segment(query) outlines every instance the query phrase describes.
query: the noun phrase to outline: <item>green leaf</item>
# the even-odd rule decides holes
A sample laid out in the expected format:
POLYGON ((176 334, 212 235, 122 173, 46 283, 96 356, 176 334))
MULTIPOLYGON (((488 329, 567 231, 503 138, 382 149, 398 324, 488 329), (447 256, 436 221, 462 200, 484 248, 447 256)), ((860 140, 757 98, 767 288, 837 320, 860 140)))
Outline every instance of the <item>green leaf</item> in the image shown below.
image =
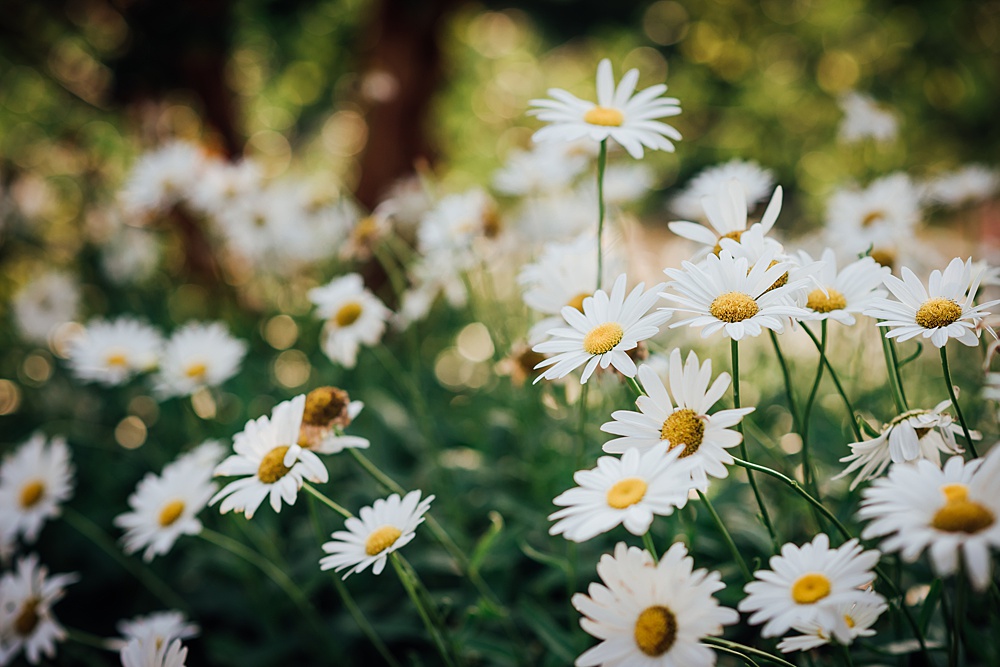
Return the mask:
POLYGON ((569 664, 573 662, 576 657, 573 647, 571 634, 557 625, 543 608, 531 602, 525 602, 521 608, 528 626, 536 635, 549 652, 569 664))
POLYGON ((491 526, 478 541, 471 556, 469 564, 469 569, 471 573, 478 574, 480 568, 485 558, 493 546, 504 527, 504 521, 502 516, 496 511, 490 511, 489 516, 491 526))

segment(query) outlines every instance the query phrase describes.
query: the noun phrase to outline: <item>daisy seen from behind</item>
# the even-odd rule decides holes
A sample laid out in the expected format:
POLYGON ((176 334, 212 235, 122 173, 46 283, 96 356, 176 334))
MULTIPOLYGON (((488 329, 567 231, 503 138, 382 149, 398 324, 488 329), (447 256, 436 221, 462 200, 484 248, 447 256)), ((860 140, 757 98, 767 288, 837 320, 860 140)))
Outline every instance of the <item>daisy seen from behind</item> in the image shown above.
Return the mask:
MULTIPOLYGON (((816 269, 812 274, 819 285, 807 293, 803 291, 796 304, 811 311, 815 320, 833 320, 848 326, 855 324, 855 314, 860 314, 877 300, 887 296, 887 292, 881 288, 885 277, 890 274, 890 269, 880 265, 870 257, 863 257, 838 270, 836 255, 832 249, 828 248, 823 251, 819 264, 815 262, 807 252, 799 250, 799 264, 803 266, 815 265, 816 269)), ((797 271, 791 271, 791 277, 797 277, 797 271)))
MULTIPOLYGON (((884 598, 872 590, 865 590, 865 601, 853 601, 841 603, 835 612, 845 619, 849 633, 849 639, 843 644, 851 644, 857 637, 870 637, 876 634, 872 627, 881 615, 888 607, 884 598)), ((809 623, 793 623, 792 628, 802 634, 786 636, 778 645, 779 650, 786 653, 794 651, 807 651, 830 643, 833 639, 831 630, 817 621, 809 623)))
POLYGON ((364 406, 362 401, 351 401, 348 393, 336 387, 326 386, 311 390, 306 396, 305 404, 298 442, 304 448, 323 454, 336 454, 347 448, 369 448, 370 442, 361 436, 346 435, 342 432, 360 413, 364 406))
POLYGON ((639 367, 639 379, 646 394, 635 399, 639 412, 620 410, 612 413, 613 420, 602 425, 601 430, 619 436, 605 443, 603 450, 610 453, 622 453, 636 447, 644 452, 665 442, 671 451, 679 451, 680 460, 688 462, 694 486, 704 492, 707 488, 707 475, 722 479, 728 476, 726 465, 733 464, 733 458, 726 450, 742 443, 742 435, 731 428, 740 422, 744 416, 754 411, 753 407, 721 410, 709 415, 711 409, 727 391, 731 381, 730 375, 724 371, 709 385, 712 378, 711 359, 700 364, 695 351, 689 352, 686 362, 682 363, 680 350, 675 348, 669 358, 669 393, 664 382, 649 364, 639 367))
POLYGON ((585 383, 597 368, 605 369, 612 366, 627 377, 634 377, 637 369, 627 352, 637 347, 638 343, 659 333, 659 325, 667 321, 671 314, 663 311, 646 314, 656 301, 658 291, 664 287, 663 282, 644 292, 644 283, 640 283, 626 296, 626 274, 621 274, 616 280, 610 294, 600 290, 582 300, 582 311, 572 306, 563 306, 561 315, 569 327, 557 327, 548 332, 550 339, 534 346, 533 351, 543 354, 553 354, 534 367, 547 369, 535 379, 535 383, 542 379, 556 380, 566 376, 581 365, 585 364, 580 383, 585 383))
MULTIPOLYGON (((743 185, 739 180, 731 179, 725 185, 718 188, 714 193, 703 196, 700 200, 708 226, 688 221, 677 221, 669 223, 668 228, 677 235, 693 241, 703 246, 697 256, 710 252, 718 255, 722 248, 720 240, 726 238, 739 242, 742 235, 748 228, 747 196, 743 185)), ((761 232, 765 235, 773 228, 782 207, 782 187, 777 186, 759 223, 761 232)))
POLYGON ((364 287, 362 276, 355 272, 333 280, 324 286, 311 289, 307 295, 317 308, 317 315, 325 320, 322 347, 327 356, 333 361, 347 368, 355 366, 360 345, 373 346, 380 341, 391 313, 377 297, 364 287))
POLYGON ((902 279, 890 275, 885 277, 885 285, 899 301, 878 298, 864 314, 881 320, 877 326, 889 328, 885 336, 901 342, 920 336, 931 341, 936 348, 943 348, 951 337, 968 346, 977 346, 979 341, 977 326, 988 312, 983 309, 999 304, 1000 299, 975 306, 974 300, 985 270, 980 270, 973 274, 971 257, 964 262, 954 257, 943 272, 936 269, 930 273, 927 289, 908 267, 901 268, 902 279))
POLYGON ((598 65, 596 81, 597 103, 582 100, 562 89, 552 88, 548 92, 552 99, 534 99, 528 103, 534 107, 529 113, 550 124, 535 132, 532 140, 539 142, 550 140, 572 142, 585 137, 598 143, 610 138, 622 146, 633 158, 642 159, 645 148, 672 152, 674 148, 672 141, 679 141, 682 135, 674 128, 656 119, 675 116, 681 113, 678 99, 661 97, 667 89, 666 84, 657 84, 634 95, 639 76, 638 69, 629 70, 615 86, 610 59, 602 59, 598 65))
POLYGON ((779 555, 772 556, 769 562, 771 569, 755 571, 755 580, 743 587, 748 596, 737 605, 740 611, 750 613, 750 624, 764 624, 760 635, 764 638, 778 636, 786 632, 794 625, 809 625, 815 623, 826 629, 839 642, 846 645, 851 639, 850 627, 840 610, 842 604, 855 602, 860 604, 871 598, 860 587, 868 585, 874 578, 873 570, 881 554, 876 550, 864 551, 855 538, 834 549, 830 549, 828 536, 820 533, 810 542, 800 547, 790 543, 783 545, 779 555))
POLYGON ((191 395, 201 388, 218 386, 236 374, 247 351, 246 343, 233 337, 222 322, 207 323, 189 323, 174 333, 164 346, 160 363, 159 373, 155 380, 158 393, 164 397, 191 395))
POLYGON ((548 530, 551 535, 563 534, 569 541, 584 542, 621 524, 632 534, 641 536, 648 531, 655 515, 667 516, 673 513, 674 508, 682 508, 687 502, 691 476, 689 464, 677 461, 681 450, 668 452, 668 444, 662 443, 642 452, 637 449, 628 449, 620 459, 615 457, 600 457, 594 469, 575 472, 574 479, 579 486, 562 493, 552 501, 563 508, 550 515, 547 519, 557 522, 548 530))
POLYGON ((238 476, 242 478, 228 484, 210 499, 209 504, 213 505, 221 500, 220 513, 231 511, 243 512, 247 519, 251 518, 266 497, 275 512, 280 512, 282 504, 293 505, 304 480, 315 482, 328 482, 328 472, 316 454, 298 445, 299 434, 305 403, 305 395, 300 395, 275 407, 270 417, 264 416, 248 422, 244 430, 234 436, 234 453, 219 464, 213 473, 217 476, 238 476))
POLYGON ((337 572, 347 569, 344 579, 352 574, 362 572, 371 565, 373 574, 378 575, 383 571, 389 555, 409 543, 415 536, 415 530, 424 520, 424 516, 435 496, 428 496, 421 500, 421 491, 415 489, 402 498, 397 494, 392 494, 387 499, 377 499, 372 506, 361 509, 358 517, 348 517, 345 522, 345 530, 332 533, 333 540, 323 544, 321 549, 328 554, 319 561, 321 570, 333 569, 337 572))
POLYGON ((613 554, 603 555, 596 569, 603 583, 591 583, 586 594, 578 593, 572 597, 572 604, 582 615, 581 628, 602 642, 579 655, 575 663, 579 667, 622 667, 633 666, 654 667, 676 667, 692 665, 714 666, 716 654, 700 641, 705 637, 722 634, 723 626, 736 623, 739 617, 734 610, 720 606, 713 594, 725 588, 718 573, 703 569, 693 570, 693 562, 683 543, 673 543, 657 564, 646 551, 618 543, 613 554))
POLYGON ((30 439, 4 458, 0 471, 0 540, 10 542, 19 537, 25 543, 30 544, 35 542, 45 522, 60 515, 62 503, 69 499, 73 492, 75 470, 70 459, 70 451, 64 439, 57 437, 50 440, 41 434, 35 434, 30 439))
POLYGON ((78 378, 86 382, 97 382, 106 386, 123 384, 137 374, 152 370, 157 365, 162 346, 162 339, 159 333, 148 325, 128 316, 123 316, 111 321, 95 320, 88 323, 84 331, 70 341, 67 350, 71 369, 78 378))
POLYGON ((919 461, 912 465, 893 465, 886 477, 874 481, 863 493, 858 518, 868 522, 862 533, 862 539, 883 538, 880 548, 888 552, 899 552, 904 561, 913 562, 927 549, 934 572, 944 577, 958 571, 960 558, 974 587, 982 591, 990 584, 992 567, 990 551, 1000 549, 1000 493, 1000 447, 994 446, 986 457, 966 462, 959 456, 951 457, 941 469, 928 461, 919 461))
POLYGON ((49 577, 47 568, 39 563, 37 555, 32 554, 19 559, 14 570, 0 577, 0 664, 7 664, 22 651, 30 664, 39 664, 43 656, 50 659, 54 657, 56 643, 66 638, 66 631, 52 614, 52 606, 63 597, 65 587, 79 580, 78 574, 60 574, 49 577))

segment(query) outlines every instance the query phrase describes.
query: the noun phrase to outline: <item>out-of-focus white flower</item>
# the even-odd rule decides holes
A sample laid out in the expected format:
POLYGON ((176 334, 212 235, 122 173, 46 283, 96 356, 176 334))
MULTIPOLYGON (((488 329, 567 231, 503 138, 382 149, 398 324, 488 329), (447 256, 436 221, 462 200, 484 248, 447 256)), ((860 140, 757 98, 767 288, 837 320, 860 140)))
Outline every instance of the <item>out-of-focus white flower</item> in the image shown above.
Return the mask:
POLYGON ((124 206, 130 213, 141 214, 161 212, 190 197, 201 179, 206 157, 197 146, 183 141, 173 141, 158 149, 144 154, 134 164, 121 193, 121 199, 124 206))
POLYGON ((162 339, 159 333, 148 325, 128 316, 124 316, 112 321, 96 320, 89 321, 84 331, 70 341, 68 346, 69 364, 75 375, 81 380, 97 382, 109 386, 122 384, 138 373, 150 371, 157 365, 162 346, 162 339))
POLYGON ((566 242, 595 229, 597 218, 597 198, 593 191, 564 191, 524 199, 516 210, 513 224, 519 236, 529 243, 558 242, 566 242))
MULTIPOLYGON (((643 163, 633 163, 631 164, 612 164, 607 167, 604 176, 604 198, 606 205, 621 206, 639 200, 649 194, 654 181, 653 171, 643 163)), ((596 183, 588 182, 585 187, 589 191, 596 189, 596 183)), ((596 194, 595 197, 594 195, 596 209, 596 194)))
POLYGON ((120 659, 123 667, 186 667, 187 648, 183 647, 179 639, 169 643, 160 643, 153 641, 145 641, 138 639, 132 639, 120 650, 120 659))
POLYGON ((669 203, 670 210, 685 219, 704 220, 703 197, 718 197, 723 195, 731 180, 739 181, 743 189, 748 207, 752 208, 764 200, 774 187, 774 175, 771 170, 762 168, 757 162, 734 159, 728 162, 705 169, 692 179, 682 191, 671 199, 669 203))
POLYGON ((160 257, 160 245, 156 233, 152 231, 123 225, 102 245, 100 250, 101 266, 105 274, 116 284, 126 286, 149 278, 158 265, 160 257))
POLYGON ((855 142, 869 137, 879 141, 890 141, 896 136, 898 130, 896 118, 891 112, 881 107, 869 96, 855 92, 851 92, 840 97, 839 104, 844 114, 839 131, 839 138, 846 143, 855 142))
POLYGON ((360 344, 370 346, 378 344, 385 330, 386 322, 392 313, 377 297, 364 287, 363 280, 359 274, 352 273, 333 280, 325 286, 311 289, 307 295, 317 308, 317 315, 326 320, 323 335, 323 350, 331 360, 348 368, 355 366, 360 344))
POLYGON ((4 458, 0 470, 0 540, 11 542, 19 536, 27 544, 35 542, 45 522, 60 515, 62 503, 69 499, 73 492, 74 478, 74 468, 70 459, 70 452, 64 439, 59 437, 49 440, 39 432, 4 458))
POLYGON ((158 645, 171 643, 175 639, 185 640, 197 637, 201 629, 195 624, 187 621, 183 612, 177 611, 164 611, 119 621, 116 626, 123 639, 119 640, 109 640, 108 645, 118 650, 134 639, 144 642, 152 642, 158 645))
MULTIPOLYGON (((888 607, 883 597, 871 590, 864 591, 866 599, 862 602, 857 600, 842 603, 835 612, 844 618, 848 626, 849 636, 844 644, 851 644, 855 638, 875 636, 876 632, 871 627, 888 607)), ((828 644, 833 640, 832 630, 816 620, 810 623, 800 624, 793 623, 792 628, 803 634, 786 636, 778 645, 779 650, 786 653, 794 651, 807 651, 828 644)))
MULTIPOLYGON (((696 257, 711 252, 718 254, 721 249, 720 240, 726 238, 739 242, 742 235, 748 228, 748 216, 746 194, 740 181, 730 179, 716 194, 702 196, 701 200, 708 226, 688 221, 677 221, 669 223, 668 228, 678 235, 703 245, 696 257)), ((775 190, 760 222, 753 226, 758 227, 762 235, 767 235, 777 220, 782 204, 782 190, 779 185, 775 190)))
POLYGON ((37 556, 32 554, 19 560, 14 571, 5 573, 0 579, 0 664, 6 665, 23 650, 28 662, 37 666, 43 656, 50 659, 54 657, 56 642, 66 639, 66 632, 53 615, 51 607, 63 597, 65 587, 79 580, 78 574, 60 574, 49 577, 47 568, 40 564, 37 556))
POLYGON ((447 252, 460 263, 460 268, 467 269, 471 265, 473 256, 470 250, 477 239, 496 237, 500 231, 498 215, 495 202, 482 190, 477 188, 463 193, 442 198, 433 209, 424 216, 417 231, 417 239, 420 252, 425 255, 447 252))
POLYGON ((921 195, 928 203, 954 207, 979 203, 993 197, 1000 189, 1000 171, 981 165, 967 165, 952 172, 941 175, 924 184, 921 195))
POLYGON ((263 172, 259 164, 251 159, 245 159, 235 163, 217 159, 208 159, 205 163, 199 179, 195 182, 190 195, 191 203, 204 213, 215 215, 236 204, 242 198, 260 190, 264 184, 263 172))
POLYGON ((13 300, 12 308, 17 326, 26 339, 36 343, 45 343, 50 333, 58 326, 75 319, 78 311, 80 295, 78 283, 64 272, 48 271, 36 277, 18 291, 13 300))
POLYGON ((158 393, 164 397, 189 395, 201 388, 218 386, 236 374, 247 350, 246 343, 231 336, 223 323, 188 323, 174 333, 164 346, 160 362, 160 368, 155 380, 158 393))
POLYGON ((502 194, 515 196, 540 195, 564 191, 570 188, 573 182, 586 168, 590 160, 588 156, 581 153, 568 151, 561 145, 544 143, 534 145, 530 151, 512 150, 503 167, 494 173, 493 182, 494 188, 502 194))

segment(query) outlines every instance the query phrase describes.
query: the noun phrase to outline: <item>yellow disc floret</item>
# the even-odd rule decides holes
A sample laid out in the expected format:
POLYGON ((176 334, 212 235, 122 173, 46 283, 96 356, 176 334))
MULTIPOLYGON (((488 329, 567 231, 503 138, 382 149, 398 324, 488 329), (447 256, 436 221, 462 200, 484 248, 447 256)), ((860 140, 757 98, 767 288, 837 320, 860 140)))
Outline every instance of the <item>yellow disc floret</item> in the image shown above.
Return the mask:
POLYGON ((661 428, 660 438, 670 442, 670 449, 683 445, 684 449, 679 458, 683 458, 694 454, 699 448, 703 441, 705 430, 705 423, 693 409, 683 408, 675 411, 665 420, 661 428))
POLYGON ((169 526, 176 522, 183 512, 186 504, 181 500, 175 499, 164 505, 160 512, 158 519, 159 525, 164 528, 169 526))
POLYGON ((22 509, 27 509, 32 507, 38 503, 44 495, 45 489, 45 484, 40 480, 32 480, 25 484, 21 489, 19 496, 20 505, 22 509))
POLYGON ((915 315, 915 322, 923 328, 932 328, 945 327, 959 320, 963 311, 961 306, 951 299, 936 297, 925 301, 917 311, 915 315))
POLYGON ((40 621, 40 617, 37 610, 39 600, 34 597, 30 597, 25 601, 22 609, 13 622, 13 629, 16 634, 22 637, 26 637, 32 634, 40 621))
POLYGON ((365 543, 365 551, 367 555, 374 556, 391 547, 402 534, 398 528, 390 525, 386 525, 378 528, 370 534, 365 543))
POLYGON ((207 371, 207 366, 205 363, 197 362, 188 365, 185 371, 186 376, 193 379, 202 378, 204 377, 207 371))
POLYGON ((106 364, 110 367, 124 367, 128 366, 128 358, 126 354, 122 352, 112 352, 107 355, 106 360, 106 364))
POLYGON ((670 650, 677 638, 677 620, 675 615, 668 607, 657 605, 649 607, 642 611, 636 621, 634 631, 634 637, 637 647, 646 655, 652 657, 660 656, 670 650))
POLYGON ((806 306, 810 309, 819 313, 827 313, 845 308, 847 304, 846 299, 842 293, 832 288, 827 288, 826 293, 821 289, 816 289, 808 294, 806 306))
POLYGON ((709 307, 709 314, 724 322, 733 323, 743 321, 752 317, 759 312, 759 306, 753 298, 743 292, 727 292, 715 298, 709 307))
POLYGON ((273 484, 286 475, 291 470, 282 463, 289 448, 288 446, 280 446, 273 449, 263 457, 259 466, 257 476, 264 484, 273 484))
POLYGON ((607 491, 606 498, 607 504, 614 509, 624 509, 633 505, 641 501, 647 490, 647 483, 642 478, 628 478, 620 480, 616 483, 607 491))
POLYGON ((619 110, 605 107, 595 106, 586 112, 583 118, 584 122, 594 125, 609 127, 618 127, 622 125, 624 121, 624 116, 619 110))
POLYGON ((349 394, 344 390, 331 386, 324 386, 312 390, 306 396, 303 418, 303 424, 314 426, 324 426, 334 425, 344 428, 351 422, 348 413, 348 407, 350 403, 349 394))
POLYGON ((831 582, 823 573, 807 573, 796 580, 791 589, 791 594, 794 601, 799 604, 812 604, 828 596, 831 591, 831 582))
POLYGON ((945 532, 975 534, 995 524, 995 517, 992 511, 983 505, 968 498, 968 489, 964 484, 953 483, 941 486, 941 491, 947 501, 933 516, 931 524, 934 528, 945 532))
POLYGON ((586 298, 592 295, 588 293, 580 293, 568 301, 566 305, 576 309, 581 312, 583 312, 583 302, 585 298, 586 298))
POLYGON ((610 351, 622 341, 624 334, 623 328, 617 322, 607 322, 594 328, 584 337, 583 344, 583 348, 589 355, 598 355, 606 353, 610 351))
POLYGON ((739 243, 743 232, 741 231, 732 231, 728 232, 720 237, 713 249, 713 253, 717 256, 721 253, 722 248, 721 244, 721 240, 725 238, 731 239, 739 243))

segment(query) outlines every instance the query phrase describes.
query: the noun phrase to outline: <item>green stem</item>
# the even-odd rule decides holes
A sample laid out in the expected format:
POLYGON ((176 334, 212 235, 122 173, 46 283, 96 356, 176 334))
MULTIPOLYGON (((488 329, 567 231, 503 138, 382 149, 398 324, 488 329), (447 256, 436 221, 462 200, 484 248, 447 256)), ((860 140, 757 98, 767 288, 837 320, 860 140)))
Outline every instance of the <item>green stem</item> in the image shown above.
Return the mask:
POLYGON ((652 538, 650 530, 642 535, 642 537, 645 548, 650 554, 653 558, 654 562, 659 562, 659 556, 652 538))
POLYGON ((892 396, 898 413, 902 414, 908 410, 907 405, 902 393, 901 381, 898 373, 898 369, 895 364, 892 348, 893 343, 890 339, 886 338, 881 328, 878 331, 880 337, 892 396))
POLYGON ((110 537, 95 523, 87 517, 68 506, 63 506, 63 516, 67 523, 109 555, 134 577, 153 595, 168 607, 184 611, 188 611, 188 606, 185 602, 171 587, 152 571, 126 556, 122 552, 110 537))
POLYGON ((966 607, 966 577, 964 564, 960 564, 955 580, 955 595, 953 608, 954 620, 953 628, 954 638, 950 648, 949 657, 949 667, 958 667, 962 653, 963 635, 962 629, 966 607))
POLYGON ((701 641, 705 644, 715 647, 721 647, 739 652, 744 654, 756 656, 767 660, 783 667, 797 667, 793 664, 780 657, 764 651, 735 642, 715 637, 704 637, 701 641))
POLYGON ((972 454, 972 458, 978 458, 978 454, 971 436, 967 423, 959 405, 957 397, 954 390, 954 384, 951 376, 947 354, 945 345, 940 348, 941 361, 944 377, 952 403, 963 431, 967 446, 972 454))
POLYGON ((702 491, 698 490, 698 494, 716 525, 740 569, 745 581, 749 582, 753 581, 753 576, 743 556, 721 518, 708 498, 702 491))
POLYGON ((743 663, 752 667, 760 667, 759 663, 758 663, 748 656, 738 651, 722 646, 711 646, 715 651, 732 655, 740 659, 743 663))
MULTIPOLYGON (((863 441, 863 436, 857 423, 856 414, 850 401, 836 373, 825 354, 821 354, 821 358, 849 414, 849 421, 857 442, 863 441)), ((818 350, 820 349, 820 342, 812 331, 803 323, 803 328, 818 350)))
MULTIPOLYGON (((779 544, 774 527, 752 471, 747 468, 747 476, 760 510, 762 519, 769 534, 775 553, 779 548, 779 544)), ((740 388, 739 353, 737 340, 731 338, 731 345, 734 409, 741 409, 740 388)), ((740 450, 744 459, 748 459, 746 440, 742 423, 738 423, 735 428, 741 435, 740 450)))
POLYGON ((601 289, 603 273, 603 231, 605 216, 604 193, 604 179, 607 155, 607 139, 601 141, 598 158, 597 171, 598 217, 597 240, 597 284, 596 289, 601 289))
POLYGON ((349 518, 353 516, 352 513, 335 502, 319 491, 308 482, 303 481, 303 488, 309 493, 315 497, 321 502, 345 518, 349 518))
POLYGON ((117 649, 113 648, 112 641, 84 631, 72 628, 65 628, 68 640, 96 649, 118 653, 117 649))
POLYGON ((640 396, 645 395, 645 393, 638 383, 634 377, 627 377, 626 375, 626 380, 631 389, 634 391, 637 397, 640 396))
POLYGON ((818 488, 818 484, 815 479, 809 454, 809 428, 811 412, 822 380, 827 344, 827 320, 821 321, 821 339, 819 349, 820 358, 814 381, 804 407, 801 427, 803 476, 805 483, 815 497, 821 500, 818 488))
POLYGON ((845 661, 846 667, 854 667, 854 664, 850 649, 847 645, 840 644, 845 661))
POLYGON ((793 424, 793 431, 801 433, 799 425, 799 416, 794 395, 789 367, 779 345, 777 336, 773 330, 768 330, 771 341, 783 375, 787 401, 793 424))
POLYGON ((455 667, 456 663, 443 633, 443 629, 440 625, 440 620, 425 603, 427 602, 419 589, 422 585, 401 562, 401 556, 394 552, 389 558, 400 580, 418 611, 435 645, 445 664, 449 667, 455 667))
POLYGON ((905 391, 905 386, 902 380, 901 373, 901 366, 899 361, 897 344, 889 344, 888 346, 893 366, 896 374, 899 390, 903 405, 908 408, 908 402, 905 391))

